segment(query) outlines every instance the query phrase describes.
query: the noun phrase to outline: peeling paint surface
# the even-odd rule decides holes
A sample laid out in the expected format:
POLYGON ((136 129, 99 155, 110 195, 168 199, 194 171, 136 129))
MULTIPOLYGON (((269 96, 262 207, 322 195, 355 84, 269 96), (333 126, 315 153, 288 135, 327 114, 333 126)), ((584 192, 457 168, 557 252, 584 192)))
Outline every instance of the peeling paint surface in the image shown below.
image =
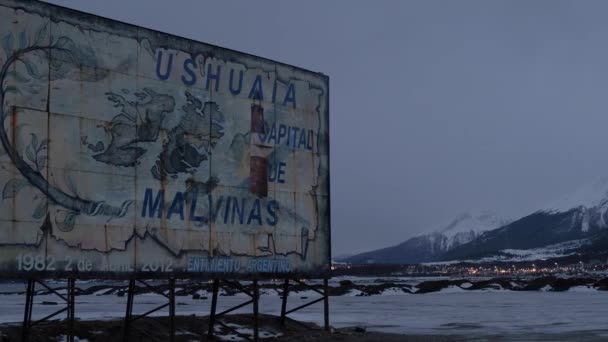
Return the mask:
POLYGON ((141 273, 151 277, 181 276, 208 277, 219 275, 264 277, 288 274, 316 277, 328 274, 330 259, 328 78, 323 75, 261 58, 37 2, 0 1, 0 123, 0 185, 2 189, 0 212, 0 271, 8 276, 77 274, 81 277, 106 276, 123 277, 141 273))

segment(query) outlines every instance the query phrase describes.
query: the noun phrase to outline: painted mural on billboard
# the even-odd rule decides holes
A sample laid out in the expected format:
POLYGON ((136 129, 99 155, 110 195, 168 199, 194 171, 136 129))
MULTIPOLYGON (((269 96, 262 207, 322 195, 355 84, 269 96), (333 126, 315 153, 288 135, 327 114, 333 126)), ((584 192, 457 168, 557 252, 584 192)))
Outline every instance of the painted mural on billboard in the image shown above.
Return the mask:
POLYGON ((2 0, 0 4, 0 143, 0 186, 2 190, 0 213, 0 270, 8 274, 25 274, 29 272, 97 274, 102 273, 122 274, 147 273, 152 276, 171 274, 206 275, 219 273, 236 275, 293 273, 315 276, 327 272, 329 265, 329 197, 328 82, 325 76, 264 59, 40 3, 2 0))

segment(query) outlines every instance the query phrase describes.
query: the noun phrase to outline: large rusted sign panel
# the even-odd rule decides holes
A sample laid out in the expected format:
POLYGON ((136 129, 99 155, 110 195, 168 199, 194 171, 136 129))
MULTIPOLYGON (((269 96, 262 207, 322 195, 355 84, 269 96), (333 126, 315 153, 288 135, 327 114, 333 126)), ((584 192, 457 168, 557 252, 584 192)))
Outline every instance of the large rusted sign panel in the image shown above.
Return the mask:
POLYGON ((0 273, 6 276, 22 276, 35 273, 40 276, 76 275, 80 277, 141 275, 150 277, 273 276, 290 274, 314 277, 327 275, 330 261, 328 77, 261 58, 37 2, 0 0, 0 45, 1 117, 0 186, 2 193, 0 212, 0 273))

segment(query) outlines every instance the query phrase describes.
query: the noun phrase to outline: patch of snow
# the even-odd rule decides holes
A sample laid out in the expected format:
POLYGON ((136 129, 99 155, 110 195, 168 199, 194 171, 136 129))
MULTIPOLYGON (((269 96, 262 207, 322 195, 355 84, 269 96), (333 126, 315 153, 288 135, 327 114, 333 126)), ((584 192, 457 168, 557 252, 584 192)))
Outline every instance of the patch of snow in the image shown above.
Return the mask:
POLYGON ((107 288, 103 289, 93 292, 93 295, 99 296, 100 295, 104 295, 110 291, 112 290, 110 289, 107 288))
POLYGON ((582 285, 578 286, 575 286, 568 289, 568 291, 575 292, 597 292, 597 289, 590 285, 582 285))
POLYGON ((259 336, 262 338, 276 338, 282 336, 283 334, 279 332, 273 332, 264 330, 260 330, 259 332, 259 336))
POLYGON ((392 287, 384 290, 381 294, 383 296, 384 296, 405 295, 410 294, 397 287, 392 287))
MULTIPOLYGON (((225 324, 235 330, 239 334, 244 335, 253 336, 253 329, 248 327, 243 326, 233 323, 225 324)), ((258 333, 260 338, 276 338, 284 335, 280 332, 274 331, 269 330, 265 328, 259 328, 258 333)), ((244 338, 235 334, 230 334, 220 335, 216 328, 217 338, 223 341, 240 341, 244 340, 244 338)))
POLYGON ((496 284, 496 288, 492 287, 484 288, 480 290, 483 292, 501 292, 510 291, 503 288, 503 287, 498 284, 496 284))
POLYGON ((464 282, 466 283, 462 283, 460 286, 461 288, 466 289, 471 288, 469 287, 473 286, 473 284, 469 282, 464 282))
POLYGON ((551 285, 546 285, 540 289, 538 290, 541 291, 551 291, 553 289, 551 285))
POLYGON ((440 290, 441 291, 433 292, 430 293, 445 293, 447 294, 452 293, 456 293, 469 292, 458 286, 454 285, 451 285, 447 287, 440 290))
POLYGON ((200 296, 201 297, 209 297, 210 295, 210 294, 207 290, 201 289, 198 290, 193 293, 196 294, 200 296))
MULTIPOLYGON (((349 263, 337 261, 336 260, 332 260, 331 263, 333 265, 346 265, 349 263)), ((342 257, 345 258, 347 258, 347 256, 342 257)))
POLYGON ((586 209, 584 212, 583 219, 581 225, 581 231, 584 232, 588 232, 590 227, 589 223, 590 217, 589 213, 586 209))
POLYGON ((177 330, 176 332, 175 330, 175 335, 196 335, 196 334, 190 331, 184 330, 177 330))
POLYGON ((216 338, 220 341, 244 341, 245 339, 235 334, 232 334, 218 335, 216 333, 215 338, 216 338))
POLYGON ((344 294, 346 296, 358 296, 362 294, 363 292, 357 289, 353 289, 344 294))
MULTIPOLYGON (((67 342, 68 340, 68 336, 66 335, 61 335, 57 340, 57 342, 67 342)), ((74 342, 90 342, 86 339, 82 339, 76 336, 74 336, 74 342)))

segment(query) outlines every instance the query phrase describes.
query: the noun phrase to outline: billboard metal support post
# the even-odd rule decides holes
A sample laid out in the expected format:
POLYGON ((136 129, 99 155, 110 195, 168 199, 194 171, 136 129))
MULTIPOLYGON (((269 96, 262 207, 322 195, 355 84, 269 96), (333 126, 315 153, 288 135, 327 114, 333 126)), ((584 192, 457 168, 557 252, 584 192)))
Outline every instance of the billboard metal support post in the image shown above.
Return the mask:
POLYGON ((287 300, 289 293, 289 283, 290 279, 286 279, 283 286, 282 299, 281 313, 280 322, 282 326, 284 326, 288 314, 292 313, 296 311, 300 310, 317 303, 323 301, 324 305, 324 328, 326 331, 330 331, 329 318, 329 302, 328 291, 329 287, 327 277, 323 281, 323 289, 322 291, 317 288, 306 283, 298 279, 293 279, 294 282, 307 288, 321 295, 322 297, 311 301, 294 308, 287 310, 287 300))
POLYGON ((68 294, 67 309, 68 331, 68 341, 73 342, 74 340, 74 333, 75 311, 75 278, 68 278, 68 294))
POLYGON ((35 283, 34 279, 28 279, 27 283, 26 298, 26 302, 24 310, 24 317, 22 327, 22 338, 21 340, 25 342, 29 340, 29 325, 31 321, 31 318, 33 302, 35 283))
POLYGON ((44 281, 32 278, 27 280, 26 301, 24 311, 24 317, 22 325, 22 336, 21 340, 25 342, 29 341, 30 333, 33 326, 48 320, 66 311, 67 316, 66 320, 67 326, 67 342, 74 342, 75 301, 75 279, 70 277, 67 281, 67 297, 58 292, 56 288, 49 287, 44 281), (36 283, 40 284, 50 292, 64 300, 67 306, 38 320, 32 320, 33 306, 34 298, 36 294, 36 283))
POLYGON ((284 282, 283 289, 283 291, 281 295, 282 302, 281 311, 280 321, 281 327, 285 325, 286 314, 287 306, 287 300, 289 293, 289 278, 286 278, 284 282))
POLYGON ((212 294, 212 300, 209 319, 208 326, 208 333, 207 335, 210 340, 213 336, 213 332, 215 321, 217 305, 217 300, 219 289, 219 279, 214 279, 213 281, 212 294))
POLYGON ((328 283, 328 279, 326 278, 323 280, 324 286, 324 328, 326 331, 330 331, 329 320, 329 297, 328 290, 329 288, 328 283))
MULTIPOLYGON (((140 279, 130 279, 127 292, 127 301, 126 312, 123 327, 123 341, 129 342, 130 332, 133 328, 132 323, 135 321, 167 307, 169 308, 169 341, 174 341, 175 337, 175 278, 169 278, 169 288, 167 294, 155 287, 140 279), (167 298, 168 302, 139 315, 133 315, 134 295, 137 281, 154 293, 158 294, 167 298)), ((149 339, 154 340, 155 338, 144 331, 138 330, 141 334, 146 335, 149 339)))
POLYGON ((254 341, 258 341, 259 333, 259 324, 258 317, 259 309, 258 311, 259 299, 259 293, 258 280, 254 278, 253 283, 253 309, 254 331, 254 341))
POLYGON ((170 338, 170 342, 173 342, 175 339, 175 278, 170 278, 169 281, 169 304, 170 338))
POLYGON ((130 278, 127 291, 127 300, 125 317, 123 327, 123 341, 127 341, 128 339, 132 311, 135 280, 130 278))
POLYGON ((258 280, 254 279, 252 283, 252 292, 249 291, 242 286, 239 282, 235 282, 224 279, 214 279, 213 284, 213 290, 211 308, 208 323, 208 332, 207 337, 212 340, 214 333, 214 327, 216 323, 240 337, 258 342, 259 337, 259 287, 258 280), (252 303, 253 309, 253 337, 240 333, 234 328, 226 324, 219 319, 222 316, 246 306, 252 303), (219 289, 222 283, 226 286, 237 290, 249 296, 252 299, 225 310, 216 314, 219 289))

